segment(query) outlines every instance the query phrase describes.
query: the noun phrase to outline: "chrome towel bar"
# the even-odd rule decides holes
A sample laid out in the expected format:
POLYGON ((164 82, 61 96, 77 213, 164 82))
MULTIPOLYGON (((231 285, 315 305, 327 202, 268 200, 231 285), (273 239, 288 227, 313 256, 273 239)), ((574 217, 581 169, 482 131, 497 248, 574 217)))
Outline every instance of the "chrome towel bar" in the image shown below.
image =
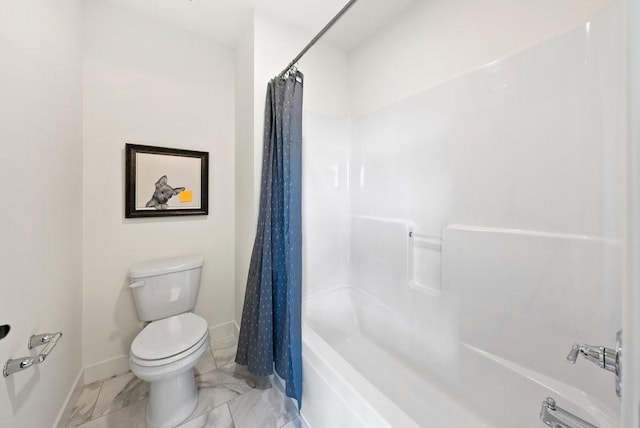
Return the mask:
POLYGON ((48 357, 51 352, 55 347, 58 341, 63 336, 62 332, 55 333, 48 333, 37 335, 32 335, 29 339, 27 348, 30 350, 43 345, 46 345, 42 352, 34 357, 23 357, 16 359, 9 359, 5 364, 3 370, 3 376, 7 377, 15 373, 26 369, 35 365, 43 363, 48 357))

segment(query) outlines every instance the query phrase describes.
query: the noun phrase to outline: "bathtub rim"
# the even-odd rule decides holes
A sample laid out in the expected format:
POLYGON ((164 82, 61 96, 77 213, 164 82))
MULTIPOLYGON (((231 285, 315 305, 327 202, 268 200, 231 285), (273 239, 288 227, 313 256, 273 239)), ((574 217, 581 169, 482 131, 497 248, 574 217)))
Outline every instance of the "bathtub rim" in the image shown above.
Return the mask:
MULTIPOLYGON (((303 359, 326 383, 331 390, 357 419, 365 426, 370 426, 371 419, 377 419, 375 426, 417 428, 421 426, 377 388, 335 350, 305 322, 303 321, 302 329, 303 359)), ((308 419, 305 415, 305 406, 302 406, 302 414, 306 423, 308 419)))

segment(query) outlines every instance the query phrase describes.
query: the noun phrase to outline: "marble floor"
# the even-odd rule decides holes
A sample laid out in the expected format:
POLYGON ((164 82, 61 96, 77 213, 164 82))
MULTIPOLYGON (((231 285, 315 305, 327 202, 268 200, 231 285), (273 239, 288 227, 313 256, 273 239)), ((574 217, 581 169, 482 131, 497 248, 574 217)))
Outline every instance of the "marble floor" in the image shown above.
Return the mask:
MULTIPOLYGON (((249 374, 245 368, 234 363, 236 344, 235 338, 231 337, 211 343, 211 348, 196 366, 196 382, 199 389, 199 401, 196 409, 188 419, 179 427, 186 428, 300 428, 305 427, 299 416, 296 405, 282 391, 279 383, 269 378, 257 378, 249 374)), ((97 428, 144 428, 148 391, 148 384, 136 378, 130 371, 123 374, 102 380, 85 386, 72 412, 67 427, 97 428)))

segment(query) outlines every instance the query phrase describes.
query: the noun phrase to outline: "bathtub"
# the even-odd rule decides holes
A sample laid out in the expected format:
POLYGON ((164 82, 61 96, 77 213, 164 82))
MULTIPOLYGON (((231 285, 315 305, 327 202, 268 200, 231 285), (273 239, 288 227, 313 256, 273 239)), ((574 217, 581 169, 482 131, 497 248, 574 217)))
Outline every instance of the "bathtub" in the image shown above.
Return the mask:
MULTIPOLYGON (((402 314, 394 313, 392 308, 359 288, 344 287, 313 296, 304 300, 303 348, 304 396, 302 415, 310 428, 331 427, 506 427, 538 428, 545 425, 538 419, 542 400, 548 396, 554 397, 559 406, 603 428, 618 427, 619 420, 616 413, 598 400, 569 385, 491 354, 461 341, 454 346, 447 346, 446 356, 440 352, 426 352, 422 355, 408 355, 407 350, 421 350, 421 343, 398 343, 406 338, 390 337, 386 332, 402 326, 402 314)), ((426 342, 440 339, 424 337, 426 342)))

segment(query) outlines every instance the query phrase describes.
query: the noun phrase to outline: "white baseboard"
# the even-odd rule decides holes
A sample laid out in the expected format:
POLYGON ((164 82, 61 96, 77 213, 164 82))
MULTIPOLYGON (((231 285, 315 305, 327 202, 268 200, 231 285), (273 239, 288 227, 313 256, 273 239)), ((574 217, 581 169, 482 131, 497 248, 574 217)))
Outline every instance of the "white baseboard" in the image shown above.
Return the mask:
POLYGON ((84 383, 85 385, 129 371, 129 355, 122 355, 106 360, 84 368, 84 383))
MULTIPOLYGON (((124 373, 129 371, 129 355, 121 355, 84 368, 84 385, 89 384, 93 382, 124 373)), ((229 321, 215 326, 209 327, 211 341, 213 342, 233 337, 237 338, 239 333, 238 325, 233 321, 229 321)))
POLYGON ((214 342, 232 337, 238 338, 239 329, 235 321, 229 321, 224 323, 223 323, 209 328, 211 341, 214 342))
POLYGON ((66 427, 68 421, 74 407, 82 391, 84 384, 84 370, 80 370, 71 389, 68 394, 64 403, 53 425, 54 428, 62 428, 66 427))

